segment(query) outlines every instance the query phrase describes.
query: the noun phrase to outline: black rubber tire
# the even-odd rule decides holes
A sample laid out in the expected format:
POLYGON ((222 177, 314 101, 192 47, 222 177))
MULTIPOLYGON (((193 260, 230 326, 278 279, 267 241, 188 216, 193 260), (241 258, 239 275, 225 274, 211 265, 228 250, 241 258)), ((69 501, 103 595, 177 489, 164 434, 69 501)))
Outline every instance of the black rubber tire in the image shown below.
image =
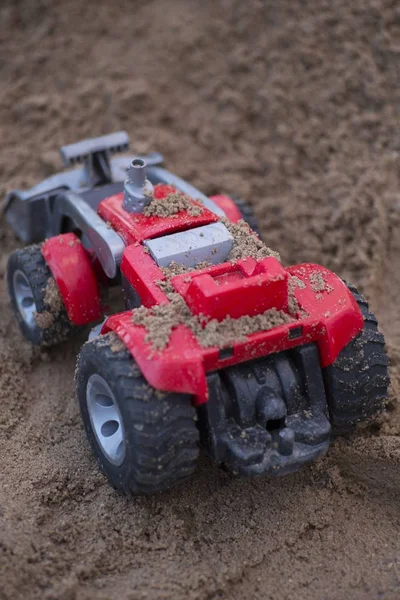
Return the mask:
POLYGON ((243 219, 261 239, 260 229, 258 221, 254 213, 252 207, 248 203, 241 199, 237 197, 232 197, 232 199, 239 210, 241 214, 243 219))
POLYGON ((55 287, 56 285, 51 272, 43 257, 40 245, 34 245, 14 251, 9 257, 7 265, 7 283, 12 306, 21 330, 25 338, 35 345, 48 347, 54 346, 67 340, 76 330, 69 320, 65 308, 60 299, 60 305, 56 308, 51 306, 46 300, 46 293, 50 281, 53 280, 55 287), (21 271, 25 276, 29 284, 36 306, 36 313, 44 325, 40 326, 36 319, 31 325, 25 321, 18 307, 14 286, 14 276, 17 271, 21 271))
POLYGON ((162 394, 148 384, 128 351, 114 333, 110 333, 85 344, 82 349, 78 358, 76 374, 76 389, 83 421, 87 436, 101 469, 115 489, 126 495, 151 494, 169 489, 191 475, 195 470, 199 453, 199 433, 196 423, 196 412, 191 403, 191 395, 171 393, 162 394), (109 461, 97 440, 91 421, 87 403, 87 383, 92 374, 98 374, 105 380, 111 389, 119 409, 125 436, 125 456, 123 462, 118 466, 109 461))
POLYGON ((330 416, 333 435, 347 434, 354 430, 359 423, 370 421, 385 409, 388 387, 390 382, 388 372, 389 359, 385 351, 385 341, 383 336, 378 330, 377 319, 369 310, 367 301, 358 292, 354 286, 347 284, 358 304, 364 317, 364 328, 342 351, 334 364, 324 370, 330 416))

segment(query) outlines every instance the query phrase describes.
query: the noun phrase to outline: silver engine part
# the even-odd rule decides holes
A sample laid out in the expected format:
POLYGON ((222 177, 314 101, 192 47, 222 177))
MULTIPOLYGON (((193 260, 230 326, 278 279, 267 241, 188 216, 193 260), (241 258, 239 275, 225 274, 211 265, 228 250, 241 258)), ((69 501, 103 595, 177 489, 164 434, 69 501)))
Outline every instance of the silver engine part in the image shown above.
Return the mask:
POLYGON ((225 261, 233 247, 234 241, 233 237, 225 226, 220 222, 216 222, 208 225, 168 235, 158 238, 147 240, 144 243, 149 250, 152 257, 160 267, 167 267, 173 262, 186 266, 191 268, 204 261, 213 264, 219 264, 225 261))

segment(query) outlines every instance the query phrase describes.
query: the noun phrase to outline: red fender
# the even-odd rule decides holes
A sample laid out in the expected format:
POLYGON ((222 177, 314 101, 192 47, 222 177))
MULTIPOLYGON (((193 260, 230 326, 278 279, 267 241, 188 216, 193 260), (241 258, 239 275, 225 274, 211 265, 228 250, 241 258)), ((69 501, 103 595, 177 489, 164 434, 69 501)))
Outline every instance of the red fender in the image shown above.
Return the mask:
POLYGON ((227 218, 231 221, 235 223, 242 219, 243 217, 240 211, 233 200, 229 197, 224 195, 215 195, 210 198, 218 207, 224 211, 227 218))
POLYGON ((42 254, 52 273, 59 288, 70 321, 77 325, 84 325, 99 320, 102 316, 101 300, 94 269, 89 255, 82 245, 78 237, 72 233, 68 233, 49 238, 42 246, 42 254))

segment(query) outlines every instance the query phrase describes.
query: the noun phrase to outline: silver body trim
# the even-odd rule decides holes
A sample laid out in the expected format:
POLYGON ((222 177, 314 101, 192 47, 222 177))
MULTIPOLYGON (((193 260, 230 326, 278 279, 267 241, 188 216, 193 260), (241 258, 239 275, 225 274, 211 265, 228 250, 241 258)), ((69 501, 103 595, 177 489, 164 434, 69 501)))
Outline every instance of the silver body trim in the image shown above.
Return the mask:
POLYGON ((66 192, 58 197, 53 218, 53 226, 56 231, 61 231, 61 222, 65 217, 70 218, 73 222, 89 240, 90 246, 94 251, 107 277, 113 279, 117 274, 125 248, 125 244, 120 235, 107 225, 99 215, 79 196, 71 192, 66 192))

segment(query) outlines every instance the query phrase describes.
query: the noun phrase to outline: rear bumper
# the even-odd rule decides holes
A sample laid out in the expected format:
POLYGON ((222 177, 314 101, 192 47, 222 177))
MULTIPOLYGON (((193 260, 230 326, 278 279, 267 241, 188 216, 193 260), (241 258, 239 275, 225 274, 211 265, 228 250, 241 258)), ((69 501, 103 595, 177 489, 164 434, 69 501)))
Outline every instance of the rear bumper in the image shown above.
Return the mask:
POLYGON ((331 432, 323 379, 316 346, 312 344, 296 349, 289 357, 280 355, 245 365, 228 369, 220 374, 209 375, 210 398, 208 403, 198 408, 200 430, 203 444, 215 461, 222 465, 235 475, 282 475, 296 471, 325 453, 329 447, 331 432))

